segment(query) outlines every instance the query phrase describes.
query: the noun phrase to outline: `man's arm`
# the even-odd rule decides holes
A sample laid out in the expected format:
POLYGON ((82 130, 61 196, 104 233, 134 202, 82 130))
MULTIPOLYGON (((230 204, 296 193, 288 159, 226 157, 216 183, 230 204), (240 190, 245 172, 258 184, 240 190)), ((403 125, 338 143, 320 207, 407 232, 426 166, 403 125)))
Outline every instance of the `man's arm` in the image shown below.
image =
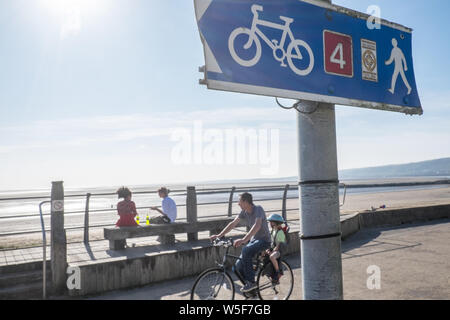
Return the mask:
POLYGON ((224 236, 238 225, 240 221, 240 218, 238 217, 236 217, 233 221, 228 224, 218 235, 214 235, 210 237, 211 240, 215 240, 215 239, 224 237, 224 236))
POLYGON ((168 215, 165 213, 160 209, 156 207, 150 207, 150 209, 157 211, 162 214, 166 216, 168 215))
POLYGON ((245 237, 239 240, 235 241, 235 247, 239 247, 239 246, 248 242, 249 242, 252 237, 260 230, 262 223, 262 218, 257 218, 255 221, 255 223, 248 233, 247 233, 245 237))

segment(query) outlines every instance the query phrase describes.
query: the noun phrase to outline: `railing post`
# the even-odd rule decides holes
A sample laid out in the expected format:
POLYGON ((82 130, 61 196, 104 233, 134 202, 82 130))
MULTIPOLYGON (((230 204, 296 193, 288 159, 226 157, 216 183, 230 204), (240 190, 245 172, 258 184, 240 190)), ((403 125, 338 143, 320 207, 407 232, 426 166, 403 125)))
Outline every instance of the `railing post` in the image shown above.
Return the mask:
POLYGON ((89 243, 89 203, 90 201, 91 193, 87 193, 86 196, 85 216, 84 223, 84 242, 87 246, 89 243))
POLYGON ((232 217, 232 206, 234 193, 236 189, 236 188, 237 187, 233 186, 230 193, 228 205, 228 217, 232 217))
POLYGON ((287 221, 287 213, 286 209, 287 201, 287 194, 290 187, 288 183, 285 187, 283 195, 282 204, 282 216, 285 221, 287 221))
MULTIPOLYGON (((197 204, 196 191, 195 186, 187 186, 186 210, 187 222, 190 223, 196 223, 197 221, 197 204)), ((187 235, 188 237, 188 241, 194 241, 198 240, 198 232, 193 232, 195 233, 188 233, 187 235)))
POLYGON ((66 233, 64 227, 64 194, 63 181, 58 182, 52 182, 51 199, 51 265, 53 289, 55 294, 62 294, 66 287, 67 254, 66 239, 66 233))
POLYGON ((340 207, 344 206, 346 198, 346 193, 347 185, 344 183, 340 183, 339 186, 339 188, 342 184, 344 186, 343 201, 341 205, 340 203, 340 207))
POLYGON ((47 245, 45 225, 42 210, 42 205, 48 203, 50 203, 50 201, 44 201, 39 204, 39 208, 41 225, 43 241, 43 300, 46 300, 47 296, 47 277, 46 279, 47 273, 47 258, 46 249, 47 245))

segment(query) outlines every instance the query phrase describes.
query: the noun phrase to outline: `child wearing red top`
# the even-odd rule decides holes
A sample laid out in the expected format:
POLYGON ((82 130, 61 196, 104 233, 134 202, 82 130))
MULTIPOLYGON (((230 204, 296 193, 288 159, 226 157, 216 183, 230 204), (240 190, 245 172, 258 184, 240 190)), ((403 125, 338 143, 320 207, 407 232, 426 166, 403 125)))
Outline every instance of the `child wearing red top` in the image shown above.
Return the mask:
POLYGON ((117 190, 118 198, 122 198, 125 199, 117 204, 117 210, 120 217, 116 224, 117 227, 138 226, 134 218, 137 214, 135 203, 131 201, 132 193, 128 188, 123 187, 117 190))

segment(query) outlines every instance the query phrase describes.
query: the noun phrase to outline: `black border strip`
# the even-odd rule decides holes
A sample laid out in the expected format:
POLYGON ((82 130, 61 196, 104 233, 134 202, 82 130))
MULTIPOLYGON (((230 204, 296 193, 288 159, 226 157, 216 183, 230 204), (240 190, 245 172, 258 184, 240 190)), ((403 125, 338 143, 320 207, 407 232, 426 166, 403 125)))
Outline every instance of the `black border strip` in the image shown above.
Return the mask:
POLYGON ((307 237, 302 234, 300 235, 300 239, 303 240, 315 240, 331 238, 337 237, 341 237, 342 235, 342 233, 340 232, 338 233, 329 234, 325 235, 311 236, 307 237))
POLYGON ((338 180, 312 180, 310 181, 303 181, 299 182, 299 185, 305 185, 322 184, 328 184, 335 183, 339 184, 341 182, 338 180))

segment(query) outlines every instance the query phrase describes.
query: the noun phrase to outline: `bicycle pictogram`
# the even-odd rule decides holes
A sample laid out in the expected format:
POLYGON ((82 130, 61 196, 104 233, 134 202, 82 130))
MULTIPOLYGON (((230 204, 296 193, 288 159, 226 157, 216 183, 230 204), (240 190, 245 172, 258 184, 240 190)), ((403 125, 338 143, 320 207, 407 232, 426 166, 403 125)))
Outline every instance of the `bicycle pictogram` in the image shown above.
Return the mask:
POLYGON ((310 74, 314 67, 314 55, 310 46, 304 41, 300 39, 295 39, 290 26, 295 20, 291 18, 282 16, 279 17, 285 24, 279 24, 268 21, 260 20, 258 12, 263 12, 263 6, 254 4, 251 8, 253 15, 253 19, 251 29, 240 27, 234 30, 230 35, 228 42, 229 51, 234 60, 239 64, 245 67, 251 67, 257 64, 261 60, 262 52, 261 39, 272 49, 274 58, 281 64, 281 67, 287 67, 285 60, 286 60, 291 70, 298 75, 303 76, 310 74), (243 47, 243 51, 249 51, 254 44, 256 48, 255 56, 249 59, 241 58, 237 52, 235 46, 236 38, 241 35, 248 35, 248 40, 243 47), (270 40, 257 26, 263 26, 283 31, 282 35, 280 40, 270 40), (305 49, 309 57, 309 62, 305 69, 303 63, 301 67, 296 67, 294 60, 303 61, 305 57, 302 53, 301 47, 305 49), (288 36, 290 41, 286 50, 284 49, 288 36))

